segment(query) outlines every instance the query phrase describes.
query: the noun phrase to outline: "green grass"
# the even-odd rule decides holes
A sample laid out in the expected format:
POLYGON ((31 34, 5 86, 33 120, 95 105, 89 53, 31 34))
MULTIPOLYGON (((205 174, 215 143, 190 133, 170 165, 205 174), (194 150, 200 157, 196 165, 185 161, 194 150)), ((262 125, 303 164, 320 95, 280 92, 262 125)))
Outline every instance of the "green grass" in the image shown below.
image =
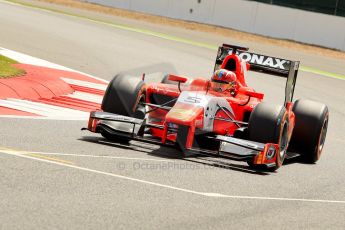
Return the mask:
POLYGON ((11 59, 4 56, 0 55, 0 79, 16 77, 25 74, 25 71, 21 69, 15 67, 12 65, 17 63, 17 62, 11 59))

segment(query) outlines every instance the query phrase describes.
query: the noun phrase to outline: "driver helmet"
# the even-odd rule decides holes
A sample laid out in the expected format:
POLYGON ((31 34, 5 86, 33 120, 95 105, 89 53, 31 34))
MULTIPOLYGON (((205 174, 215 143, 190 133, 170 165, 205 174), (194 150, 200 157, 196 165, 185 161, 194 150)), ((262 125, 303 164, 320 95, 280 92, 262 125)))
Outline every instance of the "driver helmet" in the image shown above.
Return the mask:
POLYGON ((214 72, 214 75, 213 75, 211 80, 213 83, 215 91, 220 92, 227 91, 234 92, 236 88, 237 84, 237 78, 235 73, 231 71, 223 69, 219 69, 214 72))

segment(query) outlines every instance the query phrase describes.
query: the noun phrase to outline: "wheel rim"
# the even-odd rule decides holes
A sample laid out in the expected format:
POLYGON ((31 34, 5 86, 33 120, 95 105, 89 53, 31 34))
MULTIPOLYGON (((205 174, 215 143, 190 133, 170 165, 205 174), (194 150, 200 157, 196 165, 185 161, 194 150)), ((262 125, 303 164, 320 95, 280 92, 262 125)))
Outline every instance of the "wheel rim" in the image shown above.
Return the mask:
POLYGON ((288 144, 288 125, 286 121, 284 124, 282 133, 280 143, 280 158, 282 162, 283 162, 283 161, 285 157, 286 152, 288 144))
POLYGON ((327 116, 322 127, 319 139, 318 150, 318 152, 319 156, 322 151, 324 146, 324 145, 326 137, 328 126, 328 116, 327 116))
POLYGON ((146 106, 142 103, 145 103, 145 95, 141 95, 136 108, 134 113, 134 117, 141 119, 144 119, 146 112, 146 106))

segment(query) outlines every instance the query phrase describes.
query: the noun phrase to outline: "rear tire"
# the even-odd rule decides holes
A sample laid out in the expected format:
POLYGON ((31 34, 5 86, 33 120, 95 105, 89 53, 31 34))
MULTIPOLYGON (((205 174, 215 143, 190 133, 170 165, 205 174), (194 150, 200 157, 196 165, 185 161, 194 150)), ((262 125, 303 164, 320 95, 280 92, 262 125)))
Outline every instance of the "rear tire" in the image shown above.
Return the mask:
MULTIPOLYGON (((145 102, 145 85, 141 78, 122 74, 117 74, 112 80, 109 84, 104 95, 101 108, 105 112, 107 112, 142 119, 144 119, 145 115, 145 106, 140 104, 140 102, 145 102)), ((124 142, 125 140, 111 134, 104 130, 100 133, 103 137, 111 141, 119 141, 124 142)))
POLYGON ((295 117, 295 126, 292 135, 290 143, 290 147, 292 151, 296 151, 301 154, 303 160, 308 163, 314 163, 319 160, 323 149, 326 137, 328 125, 329 115, 329 111, 327 106, 321 103, 309 100, 298 100, 294 103, 293 110, 295 117))
MULTIPOLYGON (((277 155, 278 159, 275 167, 269 169, 273 171, 279 168, 282 164, 285 158, 288 144, 288 131, 289 123, 288 116, 286 110, 283 106, 272 105, 264 102, 257 105, 254 109, 250 116, 249 121, 248 132, 249 136, 249 140, 258 142, 263 143, 275 143, 280 145, 280 151, 277 155)), ((255 165, 252 161, 248 161, 248 165, 253 168, 262 169, 262 165, 255 165)))

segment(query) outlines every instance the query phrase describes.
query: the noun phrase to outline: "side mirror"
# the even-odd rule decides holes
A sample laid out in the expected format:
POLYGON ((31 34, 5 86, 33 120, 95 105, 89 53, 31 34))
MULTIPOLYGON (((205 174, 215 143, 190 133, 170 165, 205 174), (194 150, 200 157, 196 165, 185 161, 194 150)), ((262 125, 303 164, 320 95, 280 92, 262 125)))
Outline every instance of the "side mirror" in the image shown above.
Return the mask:
POLYGON ((173 75, 169 75, 168 80, 177 82, 182 83, 188 82, 186 81, 189 80, 185 77, 173 75))
POLYGON ((263 99, 264 98, 264 94, 256 92, 250 91, 245 91, 244 94, 250 97, 258 98, 259 99, 263 99))

